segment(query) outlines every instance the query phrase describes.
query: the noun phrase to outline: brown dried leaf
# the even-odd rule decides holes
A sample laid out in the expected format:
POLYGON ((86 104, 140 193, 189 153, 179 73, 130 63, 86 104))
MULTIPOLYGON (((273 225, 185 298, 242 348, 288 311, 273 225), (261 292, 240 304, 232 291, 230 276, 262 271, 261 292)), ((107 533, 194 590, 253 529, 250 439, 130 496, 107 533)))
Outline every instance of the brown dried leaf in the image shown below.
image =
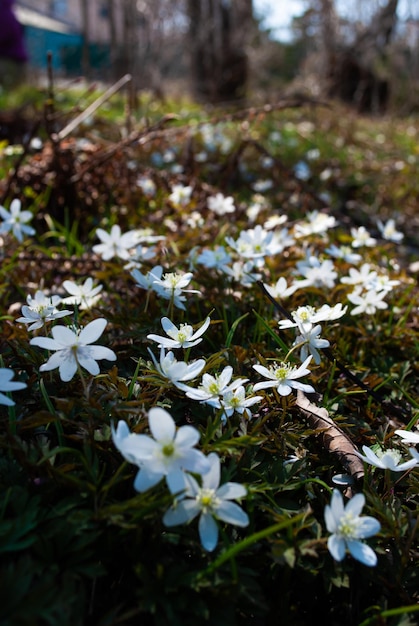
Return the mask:
POLYGON ((364 468, 362 460, 357 455, 357 449, 347 434, 340 429, 330 417, 328 412, 324 407, 320 407, 310 401, 302 391, 297 391, 296 405, 298 406, 309 421, 313 429, 321 431, 322 438, 324 447, 332 453, 337 455, 340 461, 348 472, 357 480, 361 479, 364 475, 364 468))

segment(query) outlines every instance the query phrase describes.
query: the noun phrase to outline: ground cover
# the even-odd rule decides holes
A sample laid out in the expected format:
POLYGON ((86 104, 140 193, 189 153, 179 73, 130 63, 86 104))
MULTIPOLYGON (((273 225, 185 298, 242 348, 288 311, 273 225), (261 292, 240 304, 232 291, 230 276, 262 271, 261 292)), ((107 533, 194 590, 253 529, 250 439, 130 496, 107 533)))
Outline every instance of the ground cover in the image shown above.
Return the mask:
POLYGON ((79 625, 132 624, 280 624, 414 624, 418 613, 418 329, 418 128, 416 119, 362 118, 336 105, 293 100, 235 111, 204 109, 186 102, 156 102, 146 93, 133 106, 111 98, 89 117, 82 114, 98 95, 92 88, 80 93, 67 89, 42 101, 42 107, 13 109, 2 127, 0 209, 1 261, 0 478, 1 624, 79 625), (21 128, 18 142, 6 133, 21 128))

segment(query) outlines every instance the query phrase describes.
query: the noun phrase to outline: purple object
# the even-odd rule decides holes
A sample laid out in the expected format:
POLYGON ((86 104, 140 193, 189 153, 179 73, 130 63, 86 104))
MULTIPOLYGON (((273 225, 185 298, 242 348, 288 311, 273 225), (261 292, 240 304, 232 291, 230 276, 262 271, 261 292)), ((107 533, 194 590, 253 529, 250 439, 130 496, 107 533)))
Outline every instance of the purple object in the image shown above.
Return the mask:
POLYGON ((28 59, 24 39, 23 27, 17 19, 13 9, 14 0, 0 0, 0 58, 3 58, 20 63, 25 63, 28 59))

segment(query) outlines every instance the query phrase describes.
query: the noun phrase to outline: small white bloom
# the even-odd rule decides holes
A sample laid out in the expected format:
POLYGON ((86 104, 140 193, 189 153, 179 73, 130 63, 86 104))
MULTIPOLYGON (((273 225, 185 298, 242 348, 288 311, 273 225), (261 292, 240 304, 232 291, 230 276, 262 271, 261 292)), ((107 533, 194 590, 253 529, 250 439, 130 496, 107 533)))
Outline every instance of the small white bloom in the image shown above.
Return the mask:
POLYGON ((96 228, 96 234, 102 243, 94 245, 92 249, 97 254, 101 256, 103 260, 109 260, 115 257, 125 260, 129 259, 131 255, 131 251, 136 245, 138 241, 137 231, 129 231, 123 234, 119 225, 116 224, 112 226, 110 233, 100 228, 96 228))
POLYGON ((217 193, 216 195, 210 196, 207 200, 207 205, 210 210, 220 216, 222 216, 229 213, 233 213, 235 211, 234 200, 232 196, 225 196, 221 193, 217 193))
POLYGON ((249 419, 251 418, 251 414, 249 407, 261 401, 264 397, 260 396, 251 396, 246 398, 244 385, 241 385, 235 389, 223 392, 220 402, 224 414, 226 418, 231 416, 235 412, 249 419))
POLYGON ((379 292, 384 291, 382 292, 388 293, 392 291, 394 287, 400 285, 400 281, 396 279, 392 279, 386 274, 381 274, 376 276, 374 280, 371 283, 371 290, 376 290, 374 291, 379 292))
POLYGON ((319 324, 305 331, 302 326, 298 328, 300 334, 296 338, 293 345, 296 346, 301 346, 300 354, 300 358, 303 362, 307 358, 308 354, 312 355, 315 363, 320 365, 321 358, 318 350, 323 349, 330 346, 330 342, 328 340, 320 338, 321 328, 320 324, 319 324))
POLYGON ((395 434, 399 435, 402 439, 404 443, 405 442, 416 444, 419 444, 419 431, 411 431, 399 429, 395 430, 395 434))
POLYGON ((418 464, 414 458, 408 461, 401 463, 401 453, 395 449, 379 450, 375 452, 369 447, 364 445, 362 448, 364 455, 363 455, 358 452, 356 454, 366 463, 381 469, 387 469, 392 471, 401 472, 406 471, 418 464))
POLYGON ((163 347, 172 349, 179 348, 189 348, 196 345, 202 341, 202 337, 211 322, 209 316, 200 327, 194 332, 192 326, 188 324, 181 324, 179 328, 174 325, 169 318, 163 317, 161 320, 161 324, 164 330, 169 337, 170 338, 152 334, 147 335, 147 338, 154 341, 159 342, 159 347, 163 347))
POLYGON ((293 366, 288 363, 275 363, 267 368, 259 364, 253 365, 253 368, 260 374, 268 380, 257 383, 253 386, 253 391, 258 391, 262 389, 274 387, 282 397, 290 394, 293 388, 307 393, 314 392, 314 388, 310 385, 298 382, 297 379, 310 373, 307 367, 313 357, 310 354, 299 367, 293 366))
POLYGON ((8 406, 14 406, 15 402, 2 392, 9 392, 19 390, 27 387, 26 383, 17 381, 11 381, 14 376, 14 371, 8 368, 0 368, 0 404, 8 406))
POLYGON ((285 277, 280 277, 274 285, 265 285, 268 292, 273 298, 278 299, 286 298, 293 294, 298 288, 295 282, 288 286, 285 277))
MULTIPOLYGON (((286 215, 281 215, 275 214, 277 215, 271 215, 263 224, 263 228, 267 230, 275 229, 276 228, 281 225, 285 223, 288 219, 286 215)), ((290 238, 294 244, 295 240, 294 239, 290 237, 290 238)), ((285 230, 288 234, 288 229, 284 229, 285 230)), ((247 213, 248 213, 250 209, 249 208, 247 213)))
POLYGON ((234 240, 228 236, 225 239, 228 245, 234 249, 241 258, 246 259, 252 259, 260 264, 263 263, 264 256, 271 256, 280 252, 283 250, 283 246, 275 239, 274 232, 263 229, 261 225, 256 225, 255 228, 246 230, 241 232, 238 239, 234 240))
POLYGON ((315 234, 319 234, 323 235, 331 228, 335 227, 337 223, 336 219, 332 216, 326 214, 326 213, 315 210, 307 214, 308 222, 301 222, 296 224, 294 231, 297 238, 304 237, 315 234))
POLYGON ((11 202, 9 211, 4 207, 0 205, 0 216, 3 221, 0 225, 0 233, 4 233, 11 232, 17 238, 19 242, 23 241, 24 234, 29 235, 34 235, 36 231, 27 223, 34 217, 30 211, 26 210, 21 211, 21 202, 19 199, 15 199, 11 202))
POLYGON ((365 246, 368 247, 372 247, 376 245, 377 241, 372 237, 368 231, 364 226, 361 226, 357 228, 351 228, 351 235, 353 239, 351 243, 352 247, 357 248, 365 246))
POLYGON ((45 337, 36 337, 30 340, 30 344, 55 352, 40 368, 40 372, 49 371, 58 368, 61 380, 67 382, 72 379, 79 366, 83 367, 92 375, 97 375, 100 370, 96 361, 103 359, 114 361, 117 357, 111 349, 98 345, 90 345, 101 336, 107 324, 105 318, 98 318, 85 326, 80 332, 76 332, 65 326, 58 325, 53 327, 51 331, 53 338, 45 337))
POLYGON ((169 199, 172 204, 177 208, 184 207, 190 203, 192 194, 192 186, 185 186, 181 184, 175 184, 172 188, 171 194, 169 195, 169 199))
POLYGON ((349 263, 357 264, 362 260, 362 256, 359 254, 354 252, 350 246, 345 246, 343 245, 339 247, 333 244, 326 249, 325 250, 326 253, 335 258, 340 259, 349 263))
POLYGON ((320 308, 316 309, 311 321, 314 323, 324 321, 334 321, 344 316, 346 312, 348 307, 344 306, 340 303, 338 303, 332 307, 327 304, 322 305, 320 308))
POLYGON ((162 266, 158 265, 151 270, 150 270, 144 275, 140 272, 138 268, 134 268, 130 273, 136 282, 137 286, 147 291, 155 291, 155 281, 160 279, 162 275, 163 270, 162 266))
POLYGON ((160 362, 158 362, 150 349, 148 349, 153 361, 155 367, 159 374, 171 382, 177 387, 182 389, 182 383, 196 378, 201 372, 205 365, 205 359, 199 359, 188 363, 177 360, 172 352, 165 353, 165 348, 162 346, 160 350, 160 362))
POLYGON ((167 479, 169 489, 173 495, 178 495, 174 504, 164 515, 163 522, 167 527, 188 523, 200 514, 198 527, 201 543, 204 549, 208 551, 213 551, 218 543, 218 528, 216 520, 241 527, 246 527, 249 523, 249 518, 239 505, 231 501, 246 497, 246 489, 243 485, 233 482, 228 482, 220 486, 220 459, 216 453, 210 453, 207 458, 210 464, 210 470, 202 476, 202 488, 192 475, 182 473, 171 474, 167 479))
POLYGON ((202 265, 208 269, 213 268, 219 270, 224 271, 226 266, 230 263, 232 259, 226 250, 224 246, 218 245, 212 250, 207 249, 202 251, 198 256, 196 260, 197 263, 202 265))
POLYGON ((348 551, 355 559, 368 566, 375 566, 377 562, 377 557, 374 551, 361 540, 372 536, 378 533, 381 527, 379 521, 372 517, 360 515, 365 503, 365 496, 358 492, 345 506, 340 492, 334 488, 330 504, 325 506, 325 521, 328 532, 332 533, 328 539, 328 549, 335 561, 342 561, 348 551))
POLYGON ((171 415, 165 410, 159 407, 153 407, 148 414, 151 435, 130 433, 126 422, 119 420, 116 432, 112 424, 112 436, 114 444, 127 461, 140 467, 134 482, 135 490, 142 493, 154 486, 165 476, 167 481, 174 472, 175 475, 185 470, 200 474, 204 474, 210 470, 210 463, 201 451, 194 449, 200 438, 199 430, 189 425, 185 425, 176 429, 176 425, 171 415))
POLYGON ((377 219, 377 226, 382 236, 386 240, 391 241, 397 243, 401 242, 403 240, 404 236, 402 232, 396 230, 395 225, 395 219, 390 219, 385 223, 384 223, 377 219))
POLYGON ((82 310, 93 308, 100 298, 100 293, 103 289, 103 285, 93 286, 93 279, 89 276, 83 284, 78 284, 73 281, 67 280, 63 281, 63 286, 70 295, 62 301, 69 304, 78 305, 82 310))
POLYGON ((38 329, 44 326, 46 322, 58 319, 67 316, 73 312, 69 310, 58 310, 57 305, 62 301, 59 295, 47 296, 40 290, 37 290, 34 297, 30 295, 27 296, 27 305, 23 305, 21 309, 23 316, 16 319, 16 322, 27 324, 30 331, 38 329))
POLYGON ((247 382, 247 379, 237 379, 230 384, 233 372, 233 368, 230 366, 226 366, 220 374, 216 374, 213 376, 207 373, 204 373, 201 383, 198 388, 193 388, 186 385, 179 385, 179 388, 183 390, 189 398, 205 403, 207 403, 216 408, 221 408, 220 397, 229 391, 232 391, 245 382, 247 382))
POLYGON ((299 288, 311 286, 320 287, 333 288, 338 275, 336 271, 333 262, 329 259, 321 261, 316 256, 308 256, 305 260, 297 262, 296 266, 299 273, 303 276, 303 280, 301 280, 296 283, 299 288))
POLYGON ((370 290, 363 294, 355 291, 347 295, 348 299, 351 303, 357 305, 351 310, 351 315, 357 315, 363 313, 370 315, 373 315, 379 309, 386 309, 389 305, 383 300, 386 294, 385 290, 378 292, 374 290, 370 290))
POLYGON ((193 276, 192 272, 180 273, 172 272, 161 275, 161 278, 156 278, 153 283, 154 285, 154 289, 158 295, 166 299, 173 301, 174 305, 185 311, 185 307, 182 302, 186 300, 183 294, 188 293, 200 293, 200 290, 186 289, 193 276))
POLYGON ((370 264, 364 263, 359 270, 355 268, 349 268, 349 275, 341 278, 340 282, 344 284, 354 285, 358 285, 365 289, 370 289, 374 282, 377 277, 377 273, 375 270, 371 270, 370 264))
POLYGON ((294 319, 279 320, 278 325, 280 329, 293 328, 301 328, 305 332, 309 331, 313 325, 313 320, 316 313, 315 308, 309 305, 305 306, 305 305, 299 307, 295 310, 291 312, 291 317, 294 319))
POLYGON ((154 197, 156 192, 156 185, 155 183, 150 177, 146 176, 142 176, 137 180, 137 184, 141 189, 144 194, 149 197, 154 197))
POLYGON ((254 272, 255 267, 253 261, 249 261, 245 262, 241 261, 235 261, 231 267, 225 265, 222 269, 223 272, 244 287, 249 287, 253 285, 256 281, 262 278, 261 274, 258 272, 254 272))

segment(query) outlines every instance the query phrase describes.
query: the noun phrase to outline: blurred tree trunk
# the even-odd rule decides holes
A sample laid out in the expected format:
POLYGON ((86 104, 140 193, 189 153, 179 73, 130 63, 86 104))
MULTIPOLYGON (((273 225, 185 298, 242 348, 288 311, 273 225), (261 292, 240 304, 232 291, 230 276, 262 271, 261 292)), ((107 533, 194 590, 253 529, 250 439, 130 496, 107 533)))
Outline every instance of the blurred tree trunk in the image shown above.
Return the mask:
POLYGON ((187 10, 189 21, 189 36, 191 48, 191 70, 193 86, 195 94, 198 98, 212 102, 230 101, 244 98, 245 94, 248 75, 248 61, 246 53, 246 40, 252 20, 252 0, 187 0, 187 10))
POLYGON ((89 13, 88 6, 89 0, 80 0, 81 13, 82 25, 82 58, 81 62, 83 75, 88 78, 90 75, 90 53, 89 46, 90 32, 89 13))
POLYGON ((117 67, 118 50, 117 37, 116 23, 115 18, 115 7, 114 0, 107 0, 106 9, 107 7, 107 14, 109 29, 110 55, 110 62, 111 66, 110 71, 112 79, 113 80, 119 79, 119 73, 117 67))
POLYGON ((316 9, 320 19, 320 33, 323 56, 322 66, 325 74, 328 94, 353 104, 361 111, 381 112, 385 110, 389 97, 389 87, 390 83, 386 65, 388 66, 388 51, 391 44, 397 21, 398 0, 388 0, 386 4, 372 16, 369 22, 360 30, 355 31, 351 43, 346 43, 340 32, 340 23, 333 0, 316 0, 316 9))

